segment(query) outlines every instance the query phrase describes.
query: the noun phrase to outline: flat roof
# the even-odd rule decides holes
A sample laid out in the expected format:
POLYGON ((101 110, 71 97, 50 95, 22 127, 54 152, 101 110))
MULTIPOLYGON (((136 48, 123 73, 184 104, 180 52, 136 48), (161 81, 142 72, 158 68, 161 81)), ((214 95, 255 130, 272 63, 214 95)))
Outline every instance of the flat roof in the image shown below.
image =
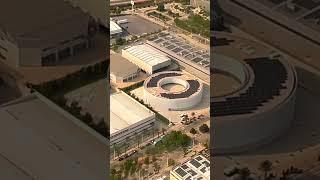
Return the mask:
POLYGON ((198 179, 209 180, 210 178, 210 161, 203 156, 202 155, 198 155, 184 163, 179 165, 174 168, 173 168, 172 172, 177 175, 182 179, 198 179))
POLYGON ((125 49, 124 50, 128 52, 132 55, 144 62, 151 66, 155 66, 155 65, 163 63, 171 60, 169 57, 155 48, 149 45, 145 44, 139 44, 141 45, 137 45, 128 47, 125 49))
POLYGON ((85 130, 77 125, 60 112, 52 107, 42 99, 34 95, 26 97, 0 108, 0 121, 2 125, 0 128, 0 140, 2 143, 0 147, 0 166, 3 171, 0 175, 0 179, 37 179, 41 180, 68 179, 84 179, 82 180, 92 179, 96 180, 101 179, 108 179, 106 168, 108 164, 105 157, 107 153, 107 145, 85 130))
POLYGON ((122 32, 122 29, 117 23, 110 19, 110 35, 112 35, 117 34, 122 32))
POLYGON ((121 54, 115 53, 111 53, 110 56, 110 73, 115 75, 118 76, 126 76, 137 72, 139 68, 135 65, 120 55, 121 54))
POLYGON ((1 14, 0 19, 0 30, 11 35, 14 40, 18 42, 19 47, 41 47, 46 48, 57 44, 61 42, 83 34, 87 34, 89 15, 85 13, 79 8, 74 7, 69 3, 64 1, 48 0, 45 1, 41 0, 31 0, 27 1, 11 0, 1 4, 0 9, 1 14))
POLYGON ((156 115, 137 101, 128 95, 121 91, 114 93, 110 96, 110 133, 112 134, 118 131, 128 127, 140 121, 151 117, 156 115))

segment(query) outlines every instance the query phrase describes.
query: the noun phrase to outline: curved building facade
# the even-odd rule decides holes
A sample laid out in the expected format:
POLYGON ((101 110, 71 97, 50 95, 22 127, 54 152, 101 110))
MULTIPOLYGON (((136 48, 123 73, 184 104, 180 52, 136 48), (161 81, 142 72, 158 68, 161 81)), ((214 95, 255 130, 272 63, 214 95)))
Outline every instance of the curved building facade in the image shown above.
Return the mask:
POLYGON ((184 110, 189 109, 195 106, 202 100, 203 86, 202 82, 190 75, 177 71, 166 71, 164 72, 157 73, 151 76, 145 81, 144 86, 144 102, 150 105, 159 109, 166 110, 184 110), (173 92, 162 87, 169 84, 173 84, 178 85, 183 87, 181 90, 173 92))
MULTIPOLYGON (((219 45, 213 55, 214 65, 212 76, 217 72, 222 72, 237 79, 241 85, 232 92, 227 94, 211 95, 211 107, 212 127, 214 127, 214 132, 212 138, 213 153, 217 155, 222 154, 235 153, 248 150, 253 148, 270 142, 286 132, 291 126, 294 114, 295 101, 297 85, 297 76, 294 67, 286 61, 283 57, 270 55, 269 49, 255 42, 230 36, 225 36, 233 41, 229 45, 231 54, 226 52, 228 51, 219 51, 219 45), (242 48, 232 47, 240 42, 246 46, 254 50, 249 52, 242 48)), ((225 50, 227 46, 223 46, 225 50)))

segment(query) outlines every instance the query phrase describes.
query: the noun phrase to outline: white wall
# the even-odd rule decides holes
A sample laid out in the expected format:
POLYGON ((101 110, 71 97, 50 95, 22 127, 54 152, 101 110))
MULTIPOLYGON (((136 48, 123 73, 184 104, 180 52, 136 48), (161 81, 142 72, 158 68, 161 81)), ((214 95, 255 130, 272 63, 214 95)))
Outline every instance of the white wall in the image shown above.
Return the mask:
POLYGON ((4 59, 0 58, 0 60, 9 65, 10 66, 14 67, 18 67, 19 57, 19 50, 15 43, 12 42, 7 40, 6 37, 2 36, 1 37, 3 38, 0 38, 0 46, 7 49, 7 51, 6 51, 1 48, 0 49, 1 54, 7 59, 4 59))
POLYGON ((221 154, 238 152, 245 151, 260 145, 268 143, 286 132, 290 127, 294 118, 295 93, 283 103, 269 110, 262 113, 256 113, 249 116, 242 116, 242 118, 239 116, 229 116, 229 118, 221 117, 213 117, 212 121, 212 125, 215 129, 212 139, 213 152, 217 154, 221 154))

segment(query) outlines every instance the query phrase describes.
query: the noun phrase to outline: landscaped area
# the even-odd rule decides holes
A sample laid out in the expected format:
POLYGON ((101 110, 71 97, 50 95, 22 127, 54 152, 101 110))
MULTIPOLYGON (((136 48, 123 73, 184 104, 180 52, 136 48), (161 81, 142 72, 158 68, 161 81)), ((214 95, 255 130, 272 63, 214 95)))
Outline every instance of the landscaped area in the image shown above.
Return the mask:
POLYGON ((150 12, 146 15, 150 16, 155 17, 163 21, 168 21, 171 19, 169 17, 165 16, 162 14, 155 11, 151 11, 153 12, 150 12))
POLYGON ((72 91, 102 79, 106 79, 107 75, 106 74, 106 69, 108 69, 108 61, 103 61, 98 63, 85 67, 73 73, 61 78, 47 82, 35 85, 33 84, 26 84, 32 91, 36 91, 47 97, 49 99, 74 116, 105 137, 109 137, 109 128, 105 122, 104 118, 99 119, 98 122, 94 122, 93 116, 87 112, 83 112, 82 108, 77 101, 73 100, 68 103, 68 99, 66 99, 65 94, 72 91))
POLYGON ((146 151, 147 154, 160 154, 166 152, 170 152, 176 150, 182 150, 183 148, 187 148, 191 143, 191 138, 185 134, 184 134, 180 131, 173 131, 163 137, 159 142, 155 144, 155 146, 148 147, 148 148, 146 151))
POLYGON ((188 19, 186 20, 177 19, 177 18, 174 20, 177 27, 178 27, 185 30, 195 34, 200 34, 200 35, 205 37, 208 38, 210 37, 210 21, 205 19, 202 16, 198 15, 190 15, 188 19))

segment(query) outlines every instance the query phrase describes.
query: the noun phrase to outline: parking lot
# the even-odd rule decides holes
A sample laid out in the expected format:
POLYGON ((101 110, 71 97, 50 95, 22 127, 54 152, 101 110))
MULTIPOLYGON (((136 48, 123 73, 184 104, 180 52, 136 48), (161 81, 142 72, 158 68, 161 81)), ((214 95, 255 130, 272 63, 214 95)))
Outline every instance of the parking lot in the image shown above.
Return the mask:
POLYGON ((162 29, 162 27, 156 24, 138 16, 132 15, 123 15, 125 16, 121 16, 113 17, 114 20, 122 20, 127 19, 128 23, 122 24, 122 28, 126 29, 127 32, 131 35, 140 35, 148 33, 150 33, 158 31, 162 29))

